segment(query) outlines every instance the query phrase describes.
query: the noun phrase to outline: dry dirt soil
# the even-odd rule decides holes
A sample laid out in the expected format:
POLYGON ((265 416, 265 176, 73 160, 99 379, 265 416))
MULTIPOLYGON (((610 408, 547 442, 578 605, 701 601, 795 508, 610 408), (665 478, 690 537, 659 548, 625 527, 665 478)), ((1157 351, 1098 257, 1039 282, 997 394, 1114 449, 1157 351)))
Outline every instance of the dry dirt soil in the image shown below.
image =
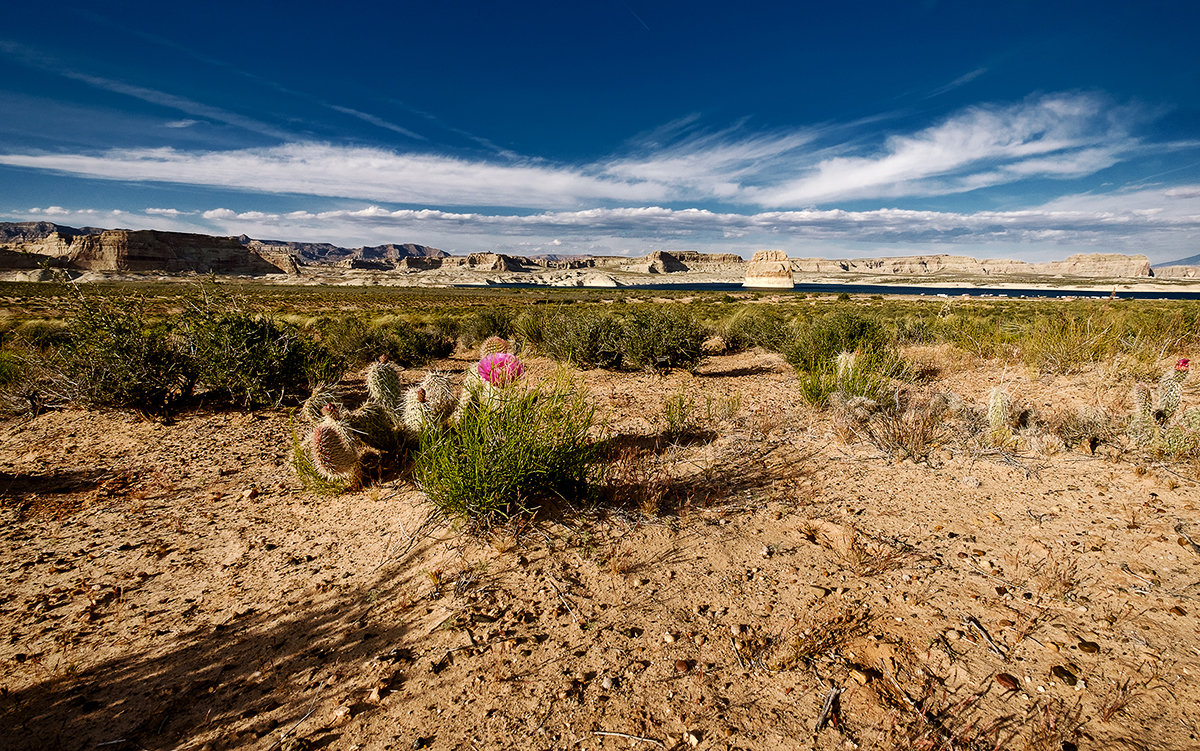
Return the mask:
MULTIPOLYGON (((292 425, 286 412, 196 412, 163 424, 120 412, 66 410, 0 423, 0 635, 0 749, 662 749, 886 748, 1189 749, 1200 747, 1200 547, 1200 498, 1192 467, 1145 461, 1115 445, 1081 451, 985 450, 951 429, 926 461, 897 460, 801 400, 796 375, 778 356, 757 352, 707 358, 695 373, 637 374, 592 371, 580 374, 622 451, 608 502, 554 513, 480 537, 434 514, 402 469, 357 491, 330 497, 304 490, 290 465, 292 425), (673 442, 662 440, 664 400, 682 388, 694 399, 695 431, 673 442)), ((942 375, 921 389, 948 391, 981 408, 997 384, 1034 409, 1127 409, 1128 383, 1100 389, 1095 373, 1050 377, 932 352, 942 375)), ((438 365, 459 372, 470 364, 465 356, 438 365)), ((531 372, 546 375, 554 365, 534 359, 531 372)))

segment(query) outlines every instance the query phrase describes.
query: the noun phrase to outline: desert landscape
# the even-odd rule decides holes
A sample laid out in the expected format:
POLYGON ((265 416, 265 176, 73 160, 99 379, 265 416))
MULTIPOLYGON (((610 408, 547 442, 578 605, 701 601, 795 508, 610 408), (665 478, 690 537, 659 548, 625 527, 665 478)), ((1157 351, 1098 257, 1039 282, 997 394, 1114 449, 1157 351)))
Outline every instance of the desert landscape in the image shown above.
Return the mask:
MULTIPOLYGON (((505 344, 523 364, 523 388, 566 382, 595 410, 588 443, 603 446, 589 492, 479 521, 431 504, 423 440, 389 453, 361 448, 361 480, 332 488, 304 472, 304 393, 273 407, 244 408, 205 400, 178 403, 167 416, 52 402, 53 388, 37 405, 9 382, 0 439, 5 641, 0 647, 0 746, 16 749, 708 748, 1185 749, 1197 746, 1199 552, 1197 388, 1185 361, 1196 345, 1192 303, 851 299, 581 291, 415 291, 401 301, 369 289, 282 292, 245 287, 238 305, 315 331, 314 316, 361 317, 381 332, 380 310, 403 311, 410 326, 449 310, 464 321, 451 352, 395 373, 410 392, 432 371, 445 374, 457 398, 480 360, 478 325, 502 310, 547 310, 544 328, 514 317, 505 344), (629 314, 698 321, 705 340, 691 364, 597 366, 558 354, 554 325, 629 314), (811 368, 802 345, 822 320, 845 330, 873 320, 904 368, 873 371, 840 352, 836 374, 811 368), (1053 316, 1062 331, 1037 339, 1040 317, 1053 316), (1140 392, 1154 415, 1138 423, 1140 392), (864 392, 858 375, 879 372, 864 392)), ((7 285, 9 352, 56 319, 80 326, 68 287, 7 285)), ((151 312, 179 307, 178 287, 123 286, 90 299, 132 299, 151 312)), ((349 368, 337 388, 347 410, 373 400, 371 366, 349 368)))

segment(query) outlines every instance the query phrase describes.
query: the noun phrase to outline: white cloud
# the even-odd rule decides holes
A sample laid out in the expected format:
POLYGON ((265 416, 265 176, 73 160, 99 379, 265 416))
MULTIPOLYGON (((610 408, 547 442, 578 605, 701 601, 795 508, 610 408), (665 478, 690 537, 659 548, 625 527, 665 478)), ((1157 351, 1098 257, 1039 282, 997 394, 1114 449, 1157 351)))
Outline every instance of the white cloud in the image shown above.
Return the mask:
POLYGON ((650 201, 667 199, 664 187, 647 182, 625 181, 587 175, 578 170, 529 162, 506 164, 461 160, 444 156, 401 154, 380 149, 312 143, 298 143, 263 149, 192 153, 168 148, 114 150, 98 155, 72 154, 0 154, 0 164, 52 170, 109 179, 193 184, 257 191, 360 198, 401 203, 534 207, 567 207, 599 200, 650 201))
POLYGON ((166 128, 179 129, 188 128, 198 124, 200 121, 193 119, 182 119, 170 121, 164 124, 166 128))
POLYGON ((1121 153, 1136 146, 1127 129, 1131 112, 1114 107, 1095 95, 1064 94, 1040 97, 1011 107, 977 106, 912 135, 894 135, 887 138, 879 154, 868 156, 838 156, 821 161, 796 179, 747 192, 759 204, 769 206, 819 205, 830 201, 886 197, 939 195, 966 191, 1032 177, 1074 177, 1090 174, 1116 163, 1121 153))
POLYGON ((861 142, 848 140, 849 126, 747 134, 744 124, 714 133, 698 133, 693 119, 671 124, 634 142, 626 153, 586 164, 556 164, 534 159, 484 160, 312 142, 287 143, 268 148, 203 151, 172 149, 115 149, 100 153, 0 153, 0 164, 115 180, 168 182, 258 192, 288 193, 434 206, 495 206, 519 209, 564 209, 618 204, 722 202, 780 209, 835 205, 838 201, 952 194, 1036 178, 1079 178, 1117 164, 1143 147, 1129 134, 1138 115, 1132 108, 1115 107, 1095 94, 1061 94, 1035 98, 1015 105, 973 107, 915 133, 890 135, 867 154, 861 142))

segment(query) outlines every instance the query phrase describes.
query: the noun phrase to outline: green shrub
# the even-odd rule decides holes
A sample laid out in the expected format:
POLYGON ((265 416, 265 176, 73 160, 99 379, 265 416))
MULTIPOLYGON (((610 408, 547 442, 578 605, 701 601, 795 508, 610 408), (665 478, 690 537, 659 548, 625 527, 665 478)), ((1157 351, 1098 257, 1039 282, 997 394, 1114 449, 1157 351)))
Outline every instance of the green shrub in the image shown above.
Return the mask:
POLYGON ((691 312, 684 308, 676 306, 647 306, 635 308, 625 322, 623 334, 625 362, 631 367, 644 369, 661 368, 694 368, 702 358, 702 345, 706 338, 706 332, 691 312))
POLYGON ((195 363, 162 326, 151 326, 143 316, 137 298, 110 300, 79 293, 67 318, 71 339, 60 348, 55 365, 62 378, 67 397, 87 405, 130 408, 149 414, 165 414, 191 394, 197 375, 195 363))
POLYGON ((437 508, 476 527, 485 527, 519 514, 533 513, 538 502, 579 499, 589 493, 598 477, 601 448, 588 435, 594 424, 595 409, 563 379, 554 385, 521 391, 518 387, 483 406, 469 404, 454 426, 437 426, 422 431, 414 468, 417 482, 437 508))
POLYGON ((808 372, 828 370, 839 353, 860 351, 870 361, 890 359, 880 357, 892 350, 886 329, 878 319, 862 315, 852 311, 840 310, 832 314, 813 319, 796 329, 791 339, 785 346, 784 354, 789 363, 801 371, 808 372))
POLYGON ((760 305, 748 305, 739 309, 720 324, 719 331, 729 351, 740 351, 756 347, 777 351, 782 348, 788 337, 788 320, 777 308, 760 305))
POLYGON ((323 380, 337 381, 345 366, 318 343, 302 336, 295 327, 278 323, 264 316, 238 312, 217 313, 205 310, 195 310, 184 316, 180 331, 195 365, 198 384, 217 395, 245 407, 278 405, 288 397, 298 397, 307 393, 313 384, 323 380))
POLYGON ((548 321, 542 347, 547 354, 560 361, 569 361, 583 368, 594 368, 617 369, 623 364, 625 352, 624 329, 620 321, 612 315, 587 309, 577 310, 568 309, 548 321))
POLYGON ((522 312, 513 320, 512 325, 513 337, 521 341, 526 347, 544 351, 549 333, 550 318, 542 311, 535 310, 522 312))
POLYGON ((507 339, 511 336, 513 313, 505 307, 489 306, 475 312, 463 322, 459 336, 465 346, 473 347, 492 336, 496 336, 507 339))
POLYGON ((25 370, 25 364, 24 359, 15 352, 7 348, 0 349, 0 386, 6 386, 17 382, 23 377, 25 370))
POLYGON ((669 396, 664 400, 663 417, 665 425, 663 435, 669 441, 677 441, 687 436, 696 429, 693 417, 695 406, 694 400, 681 385, 679 390, 669 396))
POLYGON ((15 335, 25 342, 32 346, 43 350, 62 346, 68 342, 71 336, 70 328, 66 322, 57 320, 27 320, 15 328, 15 335))

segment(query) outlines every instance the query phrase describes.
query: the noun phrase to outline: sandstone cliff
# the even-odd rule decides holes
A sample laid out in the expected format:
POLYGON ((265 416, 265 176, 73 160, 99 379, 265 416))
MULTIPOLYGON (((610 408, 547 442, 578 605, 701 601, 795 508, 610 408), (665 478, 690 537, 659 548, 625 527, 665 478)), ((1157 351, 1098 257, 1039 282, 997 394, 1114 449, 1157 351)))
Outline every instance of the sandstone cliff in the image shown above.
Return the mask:
POLYGON ((1143 255, 1097 254, 1075 254, 1062 261, 1035 263, 1005 259, 977 259, 966 256, 941 255, 850 259, 801 258, 792 260, 792 271, 804 274, 853 273, 868 275, 978 275, 983 276, 1016 275, 1071 276, 1098 278, 1136 278, 1152 276, 1149 259, 1143 255))
POLYGON ((158 272, 175 273, 183 272, 256 275, 281 273, 280 269, 248 249, 235 239, 148 230, 135 231, 109 230, 96 235, 85 235, 76 238, 69 247, 68 265, 73 268, 94 271, 158 272))
POLYGON ((795 287, 790 263, 785 250, 761 250, 756 252, 747 267, 744 286, 750 288, 766 288, 789 289, 795 287))

